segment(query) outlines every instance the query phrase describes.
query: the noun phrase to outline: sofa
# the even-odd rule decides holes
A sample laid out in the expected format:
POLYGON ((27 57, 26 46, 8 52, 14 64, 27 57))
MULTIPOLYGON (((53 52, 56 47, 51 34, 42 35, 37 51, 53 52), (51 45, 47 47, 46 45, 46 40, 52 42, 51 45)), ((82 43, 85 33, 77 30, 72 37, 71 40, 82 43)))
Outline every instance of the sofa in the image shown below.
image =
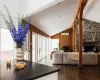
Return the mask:
MULTIPOLYGON (((79 54, 79 52, 55 52, 52 54, 52 64, 71 64, 71 65, 77 65, 79 61, 76 59, 77 60, 69 59, 68 55, 69 56, 69 54, 71 54, 74 55, 74 53, 76 54, 76 53, 79 54)), ((89 53, 89 52, 84 52, 82 53, 82 63, 83 65, 97 65, 97 54, 93 52, 91 52, 89 53)), ((77 55, 75 55, 77 57, 77 55)), ((78 56, 78 57, 80 57, 78 56)))

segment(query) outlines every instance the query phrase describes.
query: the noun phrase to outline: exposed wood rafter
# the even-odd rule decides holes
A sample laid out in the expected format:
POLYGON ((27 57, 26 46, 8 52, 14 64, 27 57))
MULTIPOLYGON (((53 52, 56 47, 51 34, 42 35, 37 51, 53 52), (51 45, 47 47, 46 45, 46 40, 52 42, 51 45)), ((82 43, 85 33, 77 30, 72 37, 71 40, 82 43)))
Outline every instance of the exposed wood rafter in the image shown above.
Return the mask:
POLYGON ((72 23, 72 28, 73 26, 73 25, 76 21, 78 18, 80 10, 81 4, 85 5, 83 7, 83 11, 85 7, 88 1, 89 0, 80 0, 76 13, 72 23))

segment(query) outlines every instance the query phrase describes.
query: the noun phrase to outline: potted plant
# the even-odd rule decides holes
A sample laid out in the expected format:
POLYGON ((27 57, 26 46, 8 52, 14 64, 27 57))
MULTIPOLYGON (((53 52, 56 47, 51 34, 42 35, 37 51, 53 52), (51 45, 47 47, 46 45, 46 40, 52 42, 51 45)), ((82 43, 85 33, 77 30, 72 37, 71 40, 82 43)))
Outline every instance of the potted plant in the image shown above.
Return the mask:
POLYGON ((8 19, 10 20, 7 20, 5 16, 1 13, 2 18, 3 17, 8 29, 9 29, 10 32, 13 39, 16 44, 16 59, 19 60, 23 60, 24 59, 24 55, 23 48, 24 42, 26 38, 26 35, 30 26, 29 22, 24 20, 22 17, 21 21, 19 17, 18 18, 18 31, 16 28, 13 22, 13 19, 12 19, 8 10, 6 6, 3 7, 6 9, 6 10, 8 14, 8 19))

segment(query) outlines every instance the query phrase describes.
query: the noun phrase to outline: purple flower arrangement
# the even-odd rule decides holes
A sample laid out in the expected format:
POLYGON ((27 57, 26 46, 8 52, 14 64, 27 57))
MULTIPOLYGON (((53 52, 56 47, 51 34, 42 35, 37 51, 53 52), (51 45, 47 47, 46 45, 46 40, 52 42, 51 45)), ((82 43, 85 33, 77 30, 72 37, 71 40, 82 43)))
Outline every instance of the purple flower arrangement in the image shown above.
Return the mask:
POLYGON ((26 40, 26 35, 28 31, 30 24, 28 22, 25 26, 25 27, 24 29, 22 25, 19 25, 18 28, 18 32, 15 27, 11 28, 10 32, 12 37, 14 41, 15 43, 16 41, 16 47, 21 48, 24 44, 25 38, 26 40))
POLYGON ((8 10, 6 6, 4 6, 8 14, 8 16, 9 20, 7 20, 5 16, 0 12, 0 15, 3 17, 8 29, 9 29, 10 32, 13 39, 16 44, 17 49, 18 48, 21 48, 24 44, 25 38, 26 40, 26 35, 28 32, 30 25, 31 24, 27 21, 23 21, 26 23, 24 25, 20 23, 20 19, 18 17, 19 22, 18 20, 19 24, 18 25, 18 30, 16 30, 15 25, 14 26, 13 21, 8 10))

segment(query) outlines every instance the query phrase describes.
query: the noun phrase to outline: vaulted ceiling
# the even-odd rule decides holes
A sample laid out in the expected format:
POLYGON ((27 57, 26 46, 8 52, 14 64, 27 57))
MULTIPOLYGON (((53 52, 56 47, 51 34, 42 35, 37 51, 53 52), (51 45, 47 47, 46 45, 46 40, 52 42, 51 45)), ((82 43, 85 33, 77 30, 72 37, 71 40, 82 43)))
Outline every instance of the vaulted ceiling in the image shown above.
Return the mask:
MULTIPOLYGON (((53 35, 62 31, 71 27, 73 19, 75 15, 79 2, 79 0, 0 0, 0 11, 1 11, 7 16, 5 11, 3 7, 3 5, 6 5, 9 10, 9 11, 11 14, 16 24, 17 22, 17 12, 19 12, 20 16, 25 15, 31 15, 31 22, 30 20, 31 24, 32 24, 43 31, 50 35, 53 35)), ((84 12, 83 17, 90 20, 98 22, 100 22, 99 13, 100 15, 100 0, 89 0, 84 10, 84 12)), ((0 15, 0 27, 4 27, 6 26, 3 21, 3 20, 0 15)))
MULTIPOLYGON (((19 12, 20 17, 24 16, 22 17, 28 16, 32 14, 36 13, 47 8, 56 4, 64 0, 0 0, 0 10, 7 18, 7 13, 3 6, 3 5, 7 6, 8 9, 15 23, 17 24, 18 16, 17 12, 18 14, 19 12)), ((0 17, 0 27, 6 27, 6 26, 1 16, 0 17)))
POLYGON ((79 1, 80 0, 65 0, 61 2, 60 3, 48 8, 37 13, 32 15, 31 22, 31 24, 35 25, 35 26, 44 31, 48 34, 51 35, 53 35, 62 31, 66 29, 71 27, 73 19, 75 15, 75 13, 77 9, 79 1))
POLYGON ((86 4, 86 8, 85 8, 83 17, 89 20, 95 21, 100 23, 100 0, 89 0, 87 6, 86 4))

